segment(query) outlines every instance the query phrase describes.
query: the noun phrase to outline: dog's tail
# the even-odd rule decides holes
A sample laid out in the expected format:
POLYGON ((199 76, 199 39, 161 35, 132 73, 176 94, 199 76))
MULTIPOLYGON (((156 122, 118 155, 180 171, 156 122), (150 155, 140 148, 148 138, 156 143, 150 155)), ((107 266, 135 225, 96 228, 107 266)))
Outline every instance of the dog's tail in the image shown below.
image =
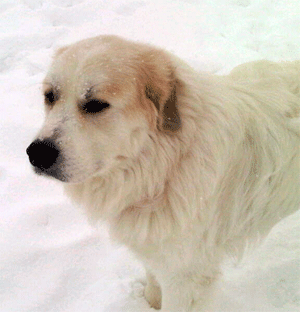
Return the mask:
POLYGON ((279 63, 274 62, 265 60, 256 61, 247 63, 240 65, 233 69, 229 75, 233 80, 239 81, 251 79, 266 79, 270 78, 274 79, 278 78, 285 84, 290 92, 300 97, 300 60, 292 61, 279 62, 279 63))

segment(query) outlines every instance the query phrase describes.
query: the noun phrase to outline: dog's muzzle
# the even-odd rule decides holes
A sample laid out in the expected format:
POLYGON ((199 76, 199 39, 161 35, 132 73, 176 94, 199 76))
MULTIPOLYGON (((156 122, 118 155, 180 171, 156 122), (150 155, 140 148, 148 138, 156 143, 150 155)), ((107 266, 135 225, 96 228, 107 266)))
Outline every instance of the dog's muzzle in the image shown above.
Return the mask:
POLYGON ((62 169, 63 158, 62 154, 59 148, 56 144, 52 139, 46 139, 42 140, 38 139, 33 141, 26 150, 27 154, 28 154, 30 163, 34 166, 35 172, 39 174, 43 174, 51 176, 57 179, 62 181, 66 181, 66 178, 63 173, 61 167, 62 169))

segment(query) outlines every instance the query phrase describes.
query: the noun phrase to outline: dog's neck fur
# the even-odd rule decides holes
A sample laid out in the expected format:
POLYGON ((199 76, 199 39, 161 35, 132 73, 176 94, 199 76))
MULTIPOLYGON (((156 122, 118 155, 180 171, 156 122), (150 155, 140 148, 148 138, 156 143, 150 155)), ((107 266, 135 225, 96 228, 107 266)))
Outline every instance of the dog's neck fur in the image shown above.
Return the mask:
POLYGON ((129 161, 122 169, 114 169, 103 177, 94 177, 83 183, 66 185, 66 190, 75 201, 87 206, 90 215, 92 220, 102 219, 108 221, 111 225, 114 231, 123 231, 122 239, 128 243, 132 239, 137 239, 142 242, 161 235, 162 230, 166 236, 174 231, 174 227, 178 226, 179 220, 187 220, 175 215, 175 211, 168 208, 170 205, 166 196, 166 188, 168 188, 168 182, 174 173, 173 169, 177 167, 181 157, 184 157, 181 152, 180 146, 184 144, 172 144, 174 137, 170 140, 166 137, 159 137, 149 137, 147 144, 143 151, 134 159, 129 161), (170 164, 170 159, 177 161, 170 164), (169 147, 163 150, 164 145, 169 147), (161 148, 156 148, 158 144, 161 148))

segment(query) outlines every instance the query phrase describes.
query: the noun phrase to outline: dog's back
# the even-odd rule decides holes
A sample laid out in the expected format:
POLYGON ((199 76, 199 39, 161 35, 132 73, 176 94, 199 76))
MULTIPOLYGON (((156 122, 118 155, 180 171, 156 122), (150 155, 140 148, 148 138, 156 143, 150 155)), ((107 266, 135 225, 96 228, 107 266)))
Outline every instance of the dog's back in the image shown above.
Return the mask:
POLYGON ((290 92, 300 97, 300 60, 292 61, 280 62, 280 63, 264 60, 259 61, 255 61, 242 64, 236 67, 231 71, 230 75, 234 80, 238 80, 261 79, 277 79, 286 85, 290 92))
MULTIPOLYGON (((252 130, 247 135, 248 145, 254 158, 253 163, 255 170, 250 174, 252 190, 256 189, 260 195, 266 194, 269 202, 263 210, 256 210, 259 205, 252 205, 251 213, 246 215, 251 225, 251 220, 257 219, 254 223, 262 236, 267 233, 272 226, 284 217, 299 209, 300 201, 300 61, 284 62, 277 63, 263 60, 243 64, 236 67, 227 77, 231 77, 243 93, 254 97, 260 105, 256 106, 257 111, 250 118, 255 121, 252 126, 252 130), (255 172, 258 167, 265 169, 260 172, 255 172), (293 202, 286 198, 294 198, 293 202), (267 186, 264 191, 263 185, 267 186), (265 179, 266 183, 262 183, 265 179)), ((253 192, 252 197, 253 201, 261 204, 262 199, 253 192)), ((251 115, 251 110, 243 115, 251 115)))

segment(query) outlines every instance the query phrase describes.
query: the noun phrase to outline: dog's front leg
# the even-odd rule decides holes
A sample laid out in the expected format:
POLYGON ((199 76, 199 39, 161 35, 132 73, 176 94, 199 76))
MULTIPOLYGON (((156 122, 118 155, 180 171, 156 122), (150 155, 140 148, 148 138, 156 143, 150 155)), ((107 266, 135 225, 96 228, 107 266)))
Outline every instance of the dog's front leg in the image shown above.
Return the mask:
POLYGON ((215 286, 215 282, 216 276, 213 277, 203 276, 193 273, 188 274, 186 271, 186 273, 173 276, 167 282, 162 285, 162 312, 207 312, 212 311, 212 305, 215 286))

